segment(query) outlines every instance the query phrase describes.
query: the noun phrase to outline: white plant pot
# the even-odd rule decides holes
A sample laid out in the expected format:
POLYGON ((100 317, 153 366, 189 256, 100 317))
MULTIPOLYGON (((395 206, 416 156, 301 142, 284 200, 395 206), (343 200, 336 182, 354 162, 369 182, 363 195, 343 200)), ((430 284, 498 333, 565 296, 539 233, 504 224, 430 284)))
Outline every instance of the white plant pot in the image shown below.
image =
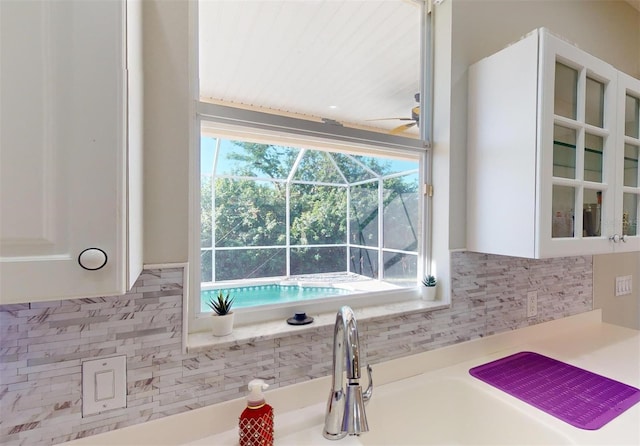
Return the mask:
POLYGON ((422 299, 428 301, 432 301, 436 300, 436 291, 437 287, 436 286, 430 287, 425 286, 426 287, 423 287, 422 299))
POLYGON ((215 314, 211 316, 211 320, 212 334, 219 337, 228 335, 232 333, 233 327, 234 318, 234 314, 235 313, 231 312, 225 315, 219 315, 215 314))

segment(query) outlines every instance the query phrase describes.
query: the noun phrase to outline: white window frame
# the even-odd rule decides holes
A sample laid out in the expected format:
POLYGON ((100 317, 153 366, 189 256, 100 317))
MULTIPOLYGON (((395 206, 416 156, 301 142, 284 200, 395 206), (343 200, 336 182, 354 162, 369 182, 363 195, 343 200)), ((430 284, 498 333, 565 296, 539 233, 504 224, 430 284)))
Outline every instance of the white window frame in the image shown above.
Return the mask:
MULTIPOLYGON (((429 263, 431 244, 431 172, 432 156, 430 144, 431 124, 432 70, 425 70, 420 80, 421 90, 420 99, 420 138, 416 139, 340 126, 330 122, 318 122, 199 101, 198 56, 198 5, 194 1, 190 6, 191 49, 190 56, 190 90, 192 95, 190 149, 190 194, 189 279, 187 300, 189 309, 184 318, 188 333, 210 330, 209 316, 200 315, 199 311, 201 287, 200 271, 200 144, 202 125, 205 121, 219 137, 229 139, 243 139, 266 143, 313 148, 335 151, 360 152, 367 155, 393 156, 393 154, 414 155, 420 162, 419 183, 425 187, 420 211, 421 235, 418 250, 418 270, 426 274, 432 271, 429 263)), ((296 311, 304 311, 312 314, 337 309, 340 305, 365 306, 421 298, 421 286, 392 291, 372 292, 334 298, 327 298, 317 301, 272 305, 267 312, 261 306, 237 310, 236 323, 241 325, 288 317, 296 311)), ((432 66, 432 42, 431 13, 424 3, 422 7, 421 66, 432 66)))

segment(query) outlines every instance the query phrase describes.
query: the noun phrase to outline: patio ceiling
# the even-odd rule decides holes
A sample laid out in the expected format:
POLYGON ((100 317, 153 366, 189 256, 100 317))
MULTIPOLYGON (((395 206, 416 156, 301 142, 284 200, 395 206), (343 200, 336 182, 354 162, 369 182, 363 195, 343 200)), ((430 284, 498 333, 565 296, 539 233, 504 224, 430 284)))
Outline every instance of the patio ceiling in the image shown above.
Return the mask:
MULTIPOLYGON (((200 95, 202 100, 318 120, 325 118, 356 126, 385 132, 407 122, 398 120, 370 121, 377 118, 411 117, 411 109, 417 105, 413 96, 419 91, 420 63, 420 5, 410 0, 331 0, 245 1, 201 0, 199 4, 200 56, 200 95)), ((418 136, 415 127, 403 136, 418 136)))

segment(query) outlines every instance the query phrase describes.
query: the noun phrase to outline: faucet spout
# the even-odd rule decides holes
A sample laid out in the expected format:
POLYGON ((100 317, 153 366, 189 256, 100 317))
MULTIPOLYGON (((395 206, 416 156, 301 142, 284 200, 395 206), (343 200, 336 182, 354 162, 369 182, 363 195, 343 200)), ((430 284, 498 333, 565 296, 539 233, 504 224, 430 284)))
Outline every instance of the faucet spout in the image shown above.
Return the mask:
POLYGON ((368 365, 369 381, 369 387, 364 395, 359 382, 360 376, 360 351, 357 324, 353 310, 347 306, 343 306, 337 313, 334 328, 332 386, 328 402, 323 435, 326 439, 337 440, 349 435, 357 435, 369 431, 364 404, 371 396, 372 388, 371 369, 368 365), (346 374, 346 386, 345 386, 343 374, 346 374))

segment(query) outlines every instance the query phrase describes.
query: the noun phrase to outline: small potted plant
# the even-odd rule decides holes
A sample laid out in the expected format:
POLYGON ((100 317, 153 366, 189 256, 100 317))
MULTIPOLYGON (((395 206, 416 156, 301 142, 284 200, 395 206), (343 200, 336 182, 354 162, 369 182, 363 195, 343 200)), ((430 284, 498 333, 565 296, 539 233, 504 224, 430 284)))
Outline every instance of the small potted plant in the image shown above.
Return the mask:
POLYGON ((207 305, 213 310, 212 319, 212 332, 214 336, 225 336, 231 334, 233 328, 234 314, 231 309, 234 299, 228 291, 225 296, 224 291, 219 291, 216 297, 208 300, 207 305))
POLYGON ((425 288, 425 292, 423 296, 425 300, 433 301, 436 297, 436 292, 437 280, 435 276, 431 275, 426 275, 422 282, 425 288))

